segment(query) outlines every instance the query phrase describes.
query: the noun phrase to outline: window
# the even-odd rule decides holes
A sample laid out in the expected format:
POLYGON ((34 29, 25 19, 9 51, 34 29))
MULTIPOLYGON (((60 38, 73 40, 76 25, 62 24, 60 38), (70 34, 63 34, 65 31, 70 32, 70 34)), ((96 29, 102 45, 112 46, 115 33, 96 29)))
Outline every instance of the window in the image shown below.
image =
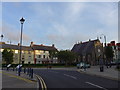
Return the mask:
POLYGON ((21 52, 24 53, 24 51, 21 52))
POLYGON ((43 55, 43 58, 45 58, 45 55, 43 55))
POLYGON ((39 55, 38 58, 41 58, 41 55, 39 55))
POLYGON ((31 54, 31 51, 28 51, 28 54, 31 54))
POLYGON ((2 53, 4 49, 0 49, 0 50, 2 53))
POLYGON ((44 52, 45 54, 45 51, 44 52))
POLYGON ((15 50, 15 53, 18 53, 18 50, 15 50))
POLYGON ((22 59, 24 59, 24 55, 22 55, 22 59))
POLYGON ((30 62, 27 63, 30 64, 30 62))

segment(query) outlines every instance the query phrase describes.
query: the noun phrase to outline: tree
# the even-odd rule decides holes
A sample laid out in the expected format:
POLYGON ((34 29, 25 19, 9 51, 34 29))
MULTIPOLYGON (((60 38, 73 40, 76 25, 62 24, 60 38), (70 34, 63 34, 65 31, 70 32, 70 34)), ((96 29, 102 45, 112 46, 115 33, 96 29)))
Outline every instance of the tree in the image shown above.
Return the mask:
POLYGON ((7 64, 11 64, 13 61, 13 51, 10 49, 4 49, 2 53, 3 62, 4 60, 6 63, 7 64))
POLYGON ((61 50, 63 51, 59 51, 57 54, 57 58, 58 56, 59 61, 65 63, 67 65, 72 63, 75 59, 76 58, 75 53, 74 53, 69 50, 61 50))
POLYGON ((111 46, 107 46, 106 48, 105 46, 105 55, 108 61, 109 61, 110 63, 111 59, 113 59, 114 53, 113 55, 114 52, 111 46))
POLYGON ((56 50, 51 50, 53 51, 49 51, 50 57, 52 60, 55 56, 56 58, 57 52, 56 50))

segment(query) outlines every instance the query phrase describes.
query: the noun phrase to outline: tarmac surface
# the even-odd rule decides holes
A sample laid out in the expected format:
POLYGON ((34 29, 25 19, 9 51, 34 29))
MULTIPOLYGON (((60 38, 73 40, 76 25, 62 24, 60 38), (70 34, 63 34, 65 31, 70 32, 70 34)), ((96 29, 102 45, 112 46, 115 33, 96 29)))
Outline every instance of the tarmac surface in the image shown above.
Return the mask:
POLYGON ((119 85, 117 80, 113 80, 101 77, 89 75, 89 74, 82 73, 74 70, 68 70, 68 68, 65 69, 64 67, 64 71, 62 68, 60 69, 61 68, 57 69, 58 68, 47 69, 43 68, 45 69, 34 69, 34 73, 42 77, 44 81, 45 82, 48 89, 56 89, 54 88, 58 89, 56 88, 67 89, 91 89, 95 90, 93 89, 100 90, 118 90, 119 85))
POLYGON ((20 77, 19 75, 18 77, 18 73, 15 71, 9 70, 11 71, 2 70, 0 72, 0 76, 3 78, 0 78, 0 81, 2 81, 0 85, 1 88, 1 85, 3 89, 1 90, 16 90, 20 89, 25 90, 38 90, 39 87, 42 88, 42 86, 45 86, 45 88, 95 88, 99 89, 104 88, 104 90, 110 90, 108 89, 113 88, 117 90, 117 88, 120 88, 119 86, 120 86, 119 78, 120 72, 115 69, 115 66, 110 67, 112 68, 106 68, 104 65, 104 71, 102 72, 100 72, 100 70, 99 66, 91 66, 91 68, 87 68, 86 70, 82 69, 77 69, 76 67, 62 68, 53 68, 49 69, 45 68, 34 68, 34 72, 36 75, 35 74, 33 79, 32 79, 26 74, 22 72, 20 77), (36 76, 37 74, 39 78, 40 76, 40 83, 38 83, 36 76), (43 83, 40 87, 40 84, 42 81, 43 83))

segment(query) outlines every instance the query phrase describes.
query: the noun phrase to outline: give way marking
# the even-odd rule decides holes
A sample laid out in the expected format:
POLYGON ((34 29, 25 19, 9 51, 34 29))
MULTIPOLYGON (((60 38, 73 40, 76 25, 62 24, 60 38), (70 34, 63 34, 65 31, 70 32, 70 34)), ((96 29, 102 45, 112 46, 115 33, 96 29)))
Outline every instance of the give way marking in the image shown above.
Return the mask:
POLYGON ((100 88, 104 90, 108 90, 105 88, 100 86, 89 82, 84 82, 86 83, 96 87, 100 88))

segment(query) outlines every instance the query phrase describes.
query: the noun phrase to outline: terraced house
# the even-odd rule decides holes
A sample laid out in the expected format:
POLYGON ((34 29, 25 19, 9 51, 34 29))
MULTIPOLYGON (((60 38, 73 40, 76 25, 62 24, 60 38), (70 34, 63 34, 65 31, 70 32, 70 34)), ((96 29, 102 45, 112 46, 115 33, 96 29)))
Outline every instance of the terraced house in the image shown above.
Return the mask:
MULTIPOLYGON (((30 46, 22 46, 21 49, 22 50, 21 57, 21 63, 27 64, 29 63, 33 64, 37 64, 40 63, 38 64, 42 63, 40 64, 45 63, 57 63, 57 58, 55 58, 55 57, 51 59, 50 56, 50 51, 55 51, 56 53, 57 49, 53 46, 55 45, 50 46, 46 46, 41 44, 42 45, 36 45, 32 43, 34 42, 31 42, 30 46)), ((19 62, 20 47, 18 43, 18 45, 7 44, 4 42, 0 42, 0 47, 1 45, 0 50, 1 53, 5 48, 8 49, 12 49, 13 53, 14 53, 13 58, 13 64, 18 64, 19 62)))

